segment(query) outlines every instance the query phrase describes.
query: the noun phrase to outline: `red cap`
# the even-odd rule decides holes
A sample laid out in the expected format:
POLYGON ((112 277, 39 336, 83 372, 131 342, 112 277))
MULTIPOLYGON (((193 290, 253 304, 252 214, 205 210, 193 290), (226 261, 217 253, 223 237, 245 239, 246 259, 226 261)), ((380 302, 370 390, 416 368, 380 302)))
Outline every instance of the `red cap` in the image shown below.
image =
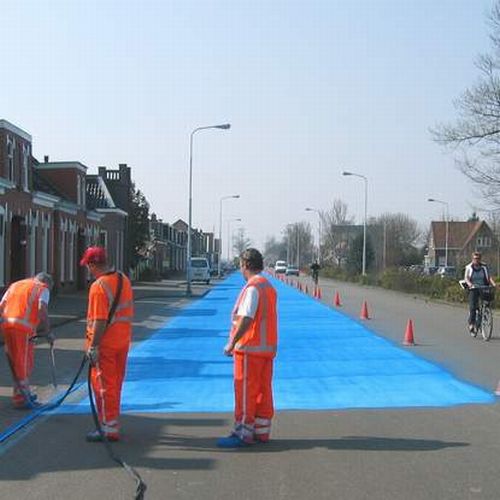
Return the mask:
POLYGON ((88 264, 102 264, 106 263, 106 252, 104 248, 96 246, 90 247, 86 249, 82 258, 79 265, 84 266, 88 264))

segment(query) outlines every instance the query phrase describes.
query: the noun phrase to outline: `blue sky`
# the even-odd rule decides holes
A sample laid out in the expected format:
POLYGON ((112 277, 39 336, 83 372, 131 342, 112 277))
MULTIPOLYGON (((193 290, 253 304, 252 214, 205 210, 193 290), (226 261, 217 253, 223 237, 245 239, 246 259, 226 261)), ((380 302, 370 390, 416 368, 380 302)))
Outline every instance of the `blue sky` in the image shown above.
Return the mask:
POLYGON ((389 212, 405 212, 423 224, 442 216, 442 206, 426 202, 428 196, 448 201, 451 215, 459 219, 470 214, 470 204, 480 204, 472 187, 455 168, 453 158, 430 140, 429 127, 454 117, 453 100, 478 77, 473 60, 489 48, 486 18, 494 0, 381 0, 241 1, 237 0, 117 1, 18 0, 3 7, 2 91, 0 95, 0 115, 33 135, 35 156, 50 155, 51 160, 79 160, 95 172, 98 165, 113 167, 126 162, 133 168, 133 178, 159 217, 172 222, 179 218, 187 219, 189 134, 194 127, 231 122, 230 131, 207 130, 195 137, 193 171, 193 225, 218 232, 220 197, 240 193, 241 199, 224 202, 224 219, 240 217, 249 237, 260 247, 268 235, 278 236, 287 223, 303 220, 316 225, 316 214, 303 211, 306 206, 326 210, 335 198, 342 198, 360 222, 363 211, 362 180, 340 176, 343 169, 358 172, 369 178, 369 216, 389 212))

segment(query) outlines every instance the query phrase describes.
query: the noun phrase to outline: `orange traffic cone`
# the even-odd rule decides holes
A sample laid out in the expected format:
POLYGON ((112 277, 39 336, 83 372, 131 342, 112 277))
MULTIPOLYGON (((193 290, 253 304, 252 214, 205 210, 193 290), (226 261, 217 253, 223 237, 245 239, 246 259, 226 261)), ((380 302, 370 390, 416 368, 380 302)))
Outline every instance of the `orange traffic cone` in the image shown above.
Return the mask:
POLYGON ((360 316, 360 319, 364 320, 368 320, 370 319, 368 311, 368 308, 366 300, 365 300, 362 305, 360 316))
POLYGON ((341 303, 340 296, 338 291, 335 292, 334 300, 334 304, 336 307, 340 307, 342 305, 341 303))
POLYGON ((403 345, 408 346, 413 346, 415 345, 413 328, 413 323, 411 319, 409 319, 407 323, 407 324, 404 337, 403 345))

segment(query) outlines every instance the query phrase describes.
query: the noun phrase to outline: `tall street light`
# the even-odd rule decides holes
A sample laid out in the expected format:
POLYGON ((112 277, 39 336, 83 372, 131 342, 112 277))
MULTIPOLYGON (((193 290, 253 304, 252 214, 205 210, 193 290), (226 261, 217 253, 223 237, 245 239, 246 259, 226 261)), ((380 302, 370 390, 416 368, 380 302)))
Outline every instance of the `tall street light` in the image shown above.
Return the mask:
MULTIPOLYGON (((240 198, 240 195, 229 195, 221 198, 220 197, 220 202, 219 225, 219 242, 218 265, 218 276, 220 279, 221 275, 221 269, 222 249, 222 210, 223 206, 222 202, 225 200, 230 199, 235 199, 240 198)), ((229 240, 228 243, 229 245, 229 240)))
POLYGON ((445 267, 449 266, 448 265, 448 255, 449 221, 449 206, 448 202, 432 198, 428 198, 427 202, 433 202, 445 205, 446 209, 445 214, 446 219, 445 220, 445 267))
POLYGON ((320 263, 321 257, 320 249, 321 233, 321 214, 319 210, 313 208, 307 207, 306 206, 305 211, 309 211, 316 212, 318 215, 318 263, 320 263))
POLYGON ((231 245, 230 230, 230 223, 233 222, 240 222, 243 220, 240 218, 232 218, 234 219, 229 219, 226 221, 227 225, 227 237, 228 241, 227 246, 227 260, 229 263, 230 259, 230 249, 231 245))
POLYGON ((364 180, 365 189, 364 198, 364 212, 363 235, 363 246, 362 269, 362 275, 365 276, 366 274, 366 243, 367 237, 366 239, 367 216, 367 202, 368 182, 367 177, 363 175, 356 173, 345 171, 341 175, 348 176, 353 176, 361 178, 364 180))
POLYGON ((193 142, 194 134, 200 130, 213 129, 221 129, 226 130, 230 128, 230 124, 226 124, 216 125, 200 127, 196 128, 191 132, 190 137, 189 162, 189 200, 188 223, 188 237, 187 244, 186 267, 186 276, 187 280, 186 295, 191 295, 191 271, 190 266, 192 247, 191 235, 192 225, 192 173, 193 151, 193 142))

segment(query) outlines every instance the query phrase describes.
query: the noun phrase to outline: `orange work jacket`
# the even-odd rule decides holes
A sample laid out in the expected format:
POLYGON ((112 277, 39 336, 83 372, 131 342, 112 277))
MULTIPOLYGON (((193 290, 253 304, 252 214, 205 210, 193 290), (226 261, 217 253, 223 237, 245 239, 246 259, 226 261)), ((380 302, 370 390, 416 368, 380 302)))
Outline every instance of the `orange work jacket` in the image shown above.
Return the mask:
POLYGON ((28 278, 12 283, 8 289, 8 294, 3 305, 2 322, 12 325, 27 332, 35 332, 39 322, 39 300, 42 293, 47 286, 32 278, 28 278))
POLYGON ((234 347, 234 352, 239 353, 247 353, 258 356, 271 358, 275 357, 277 348, 277 296, 275 290, 266 278, 260 275, 254 275, 247 283, 237 301, 233 312, 233 316, 237 315, 238 308, 244 296, 247 289, 252 286, 257 288, 259 296, 259 300, 256 313, 248 329, 234 347))
MULTIPOLYGON (((100 347, 118 349, 126 347, 130 344, 132 332, 133 308, 133 292, 130 280, 123 274, 123 283, 120 298, 113 317, 104 334, 101 340, 100 347)), ((118 287, 118 272, 110 272, 99 277, 91 286, 89 292, 86 335, 87 347, 92 344, 95 328, 95 320, 102 320, 107 321, 118 287)))

